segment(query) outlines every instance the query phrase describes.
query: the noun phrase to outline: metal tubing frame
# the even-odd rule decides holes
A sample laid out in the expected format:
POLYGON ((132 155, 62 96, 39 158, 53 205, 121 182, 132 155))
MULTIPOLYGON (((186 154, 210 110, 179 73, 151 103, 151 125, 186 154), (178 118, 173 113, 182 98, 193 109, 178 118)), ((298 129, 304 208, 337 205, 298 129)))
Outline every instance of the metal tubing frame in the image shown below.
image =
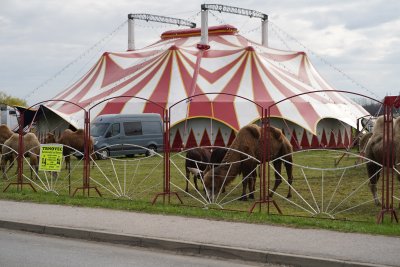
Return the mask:
MULTIPOLYGON (((23 153, 24 155, 23 148, 23 135, 24 115, 25 111, 20 113, 19 126, 19 137, 18 160, 18 175, 16 183, 9 183, 3 191, 4 192, 12 185, 17 185, 18 190, 21 189, 23 185, 28 185, 32 188, 34 192, 38 192, 36 190, 30 182, 24 182, 22 172, 23 174, 23 153)), ((62 102, 66 103, 71 104, 79 108, 85 112, 85 119, 87 111, 81 106, 73 102, 61 99, 56 99, 52 100, 48 100, 42 101, 30 106, 25 110, 30 110, 32 107, 40 105, 44 103, 53 102, 62 102)), ((87 183, 89 173, 84 166, 83 177, 83 184, 87 183)), ((87 131, 84 129, 85 149, 84 158, 86 154, 86 150, 89 145, 87 141, 89 140, 87 135, 87 131)), ((85 121, 85 123, 85 129, 87 126, 85 121)), ((86 162, 85 165, 86 167, 86 162)))
POLYGON ((162 23, 171 24, 181 26, 186 26, 191 28, 195 28, 196 27, 196 23, 187 20, 157 15, 140 13, 134 14, 130 13, 132 14, 128 14, 128 51, 136 50, 135 49, 135 43, 134 24, 134 20, 136 19, 140 20, 157 22, 162 23))
MULTIPOLYGON (((327 93, 332 92, 350 94, 355 95, 369 99, 384 105, 384 135, 383 148, 386 153, 383 160, 382 181, 382 203, 381 210, 377 216, 377 223, 383 223, 383 218, 385 213, 391 213, 391 219, 393 222, 393 217, 398 223, 398 219, 395 211, 393 207, 393 203, 394 181, 393 175, 394 157, 394 153, 392 144, 393 132, 393 120, 388 125, 388 120, 393 118, 393 108, 395 105, 400 106, 400 100, 397 96, 395 101, 391 101, 390 97, 391 98, 395 98, 392 96, 386 96, 384 102, 379 101, 371 97, 361 94, 353 92, 342 90, 318 90, 306 92, 291 96, 276 102, 268 107, 268 115, 270 118, 270 109, 275 106, 283 102, 293 98, 305 95, 316 93, 327 93), (391 168, 387 168, 388 165, 391 168), (390 147, 386 146, 391 145, 390 147)), ((270 175, 268 170, 268 180, 270 179, 270 175)))
MULTIPOLYGON (((239 95, 227 93, 215 92, 210 92, 208 93, 202 93, 193 95, 189 97, 187 97, 176 102, 169 107, 169 114, 172 114, 171 109, 177 105, 185 101, 187 102, 191 100, 193 98, 195 98, 199 96, 214 95, 223 95, 235 97, 240 98, 252 103, 258 107, 261 111, 261 121, 263 124, 264 112, 264 108, 259 104, 245 97, 239 95)), ((249 213, 252 213, 256 205, 259 204, 260 206, 260 211, 261 209, 261 204, 266 203, 270 202, 269 201, 268 197, 266 198, 265 194, 265 190, 264 188, 264 193, 260 193, 260 200, 255 202, 249 209, 249 213)), ((261 133, 262 137, 263 135, 264 131, 262 126, 261 133)), ((261 161, 263 166, 265 161, 261 161)), ((265 169, 264 170, 263 174, 265 177, 265 169)), ((170 161, 168 161, 168 165, 170 166, 170 161)), ((263 157, 265 157, 265 153, 263 153, 263 157)), ((260 191, 261 189, 261 182, 260 183, 260 191)), ((169 141, 168 143, 168 147, 170 145, 169 141)), ((168 180, 170 180, 170 177, 168 177, 168 180)), ((260 176, 260 181, 261 181, 261 175, 260 176)), ((264 148, 264 144, 263 146, 262 150, 264 148)), ((178 198, 180 197, 177 194, 178 198)))
MULTIPOLYGON (((280 103, 295 97, 315 93, 331 92, 353 94, 373 100, 384 105, 384 127, 383 132, 384 136, 383 143, 385 154, 383 159, 382 184, 382 203, 381 210, 377 217, 377 223, 382 223, 386 213, 390 213, 392 221, 394 219, 398 222, 397 216, 393 206, 394 179, 393 174, 394 159, 393 138, 393 111, 394 103, 389 101, 381 102, 368 96, 352 92, 340 90, 317 90, 294 95, 276 102, 268 107, 266 110, 262 109, 261 124, 262 122, 262 162, 260 182, 260 198, 249 210, 250 214, 258 203, 261 211, 261 204, 265 203, 268 204, 268 215, 269 213, 269 203, 272 202, 280 214, 281 212, 274 200, 269 197, 270 183, 270 167, 268 163, 268 168, 264 167, 270 159, 270 128, 271 109, 280 103), (266 177, 266 171, 268 171, 268 177, 266 177)), ((133 96, 121 96, 109 98, 95 104, 87 111, 82 107, 72 102, 64 100, 49 100, 40 102, 35 105, 47 102, 55 102, 60 101, 72 104, 80 108, 85 112, 84 132, 85 137, 84 158, 83 183, 83 187, 76 189, 73 196, 78 189, 88 190, 89 197, 89 189, 94 188, 101 197, 101 194, 96 187, 90 187, 90 150, 89 146, 90 134, 90 111, 96 106, 111 99, 127 97, 141 99, 154 104, 162 108, 165 128, 164 137, 164 150, 165 156, 164 165, 164 177, 163 192, 156 195, 151 203, 154 204, 159 196, 163 195, 163 203, 165 203, 165 196, 168 196, 168 203, 170 203, 170 198, 171 194, 176 195, 179 201, 183 203, 178 194, 170 191, 170 142, 169 138, 170 132, 171 122, 170 118, 171 110, 174 106, 182 102, 198 96, 211 94, 228 95, 241 98, 253 103, 262 108, 262 106, 255 102, 239 95, 224 93, 204 93, 191 96, 176 102, 170 106, 168 110, 161 106, 157 103, 144 98, 133 96)), ((36 192, 31 183, 24 183, 23 178, 23 136, 24 112, 21 111, 19 121, 19 137, 18 160, 18 177, 16 183, 11 183, 2 191, 4 192, 12 185, 17 185, 18 190, 22 190, 23 185, 29 185, 36 192)))
POLYGON ((247 16, 251 18, 260 18, 261 20, 262 35, 261 37, 262 41, 261 42, 263 46, 268 47, 268 15, 255 10, 253 10, 231 6, 224 5, 218 4, 201 4, 201 40, 199 45, 198 43, 198 49, 209 49, 210 47, 208 43, 208 10, 210 10, 238 15, 247 16))
POLYGON ((23 128, 24 122, 24 112, 21 112, 19 118, 19 122, 18 133, 19 137, 18 142, 19 142, 18 146, 17 165, 17 181, 15 182, 11 182, 7 185, 3 191, 4 192, 6 192, 11 185, 16 185, 17 187, 17 191, 22 191, 24 185, 26 185, 30 186, 33 191, 37 192, 35 188, 33 186, 31 182, 24 182, 23 175, 23 161, 24 153, 23 138, 24 132, 23 128))
MULTIPOLYGON (((87 118, 85 122, 86 127, 88 127, 87 134, 87 138, 90 138, 90 114, 91 110, 102 103, 115 99, 124 98, 132 98, 142 100, 149 103, 153 104, 158 107, 162 110, 164 126, 165 126, 164 137, 163 136, 164 142, 164 175, 163 192, 156 194, 151 203, 154 204, 159 196, 163 196, 163 203, 165 203, 165 196, 169 195, 168 196, 168 204, 170 201, 170 195, 172 194, 177 196, 178 200, 182 203, 182 201, 179 196, 176 192, 171 192, 169 184, 170 182, 170 171, 169 162, 170 154, 169 133, 170 121, 167 110, 164 107, 157 103, 148 99, 136 96, 128 95, 124 95, 126 96, 121 96, 111 97, 98 102, 89 108, 87 112, 88 113, 87 118)), ((89 170, 87 170, 87 184, 90 188, 89 182, 89 170)), ((100 192, 96 189, 100 196, 100 192)), ((96 187, 91 187, 92 188, 96 187)))
POLYGON ((171 195, 172 195, 176 196, 180 203, 183 204, 182 200, 177 192, 171 192, 170 187, 170 151, 171 153, 169 137, 170 133, 170 119, 168 110, 164 109, 164 123, 165 125, 164 140, 164 182, 163 187, 164 191, 160 193, 156 194, 157 195, 153 198, 152 205, 154 205, 157 200, 159 196, 163 196, 163 204, 165 204, 166 202, 166 195, 168 198, 167 204, 168 203, 169 205, 171 200, 171 195))
POLYGON ((270 212, 270 203, 272 203, 280 215, 282 212, 277 204, 274 199, 269 196, 270 184, 270 166, 269 162, 271 158, 271 149, 270 142, 271 138, 270 123, 270 109, 268 108, 262 112, 261 144, 262 148, 261 168, 260 179, 260 200, 255 202, 249 211, 250 214, 254 209, 256 205, 259 205, 259 209, 260 213, 262 204, 267 204, 267 214, 271 213, 270 212))
POLYGON ((383 168, 381 172, 382 174, 381 180, 382 185, 381 194, 381 209, 377 217, 377 224, 383 223, 384 215, 388 212, 391 216, 392 223, 394 218, 396 222, 398 222, 398 218, 395 210, 393 206, 394 180, 395 153, 394 141, 393 116, 393 110, 395 103, 391 101, 390 97, 385 97, 384 104, 384 113, 383 142, 383 148, 384 153, 382 163, 383 168))
POLYGON ((89 111, 84 110, 84 154, 83 183, 82 187, 77 187, 72 195, 72 196, 76 196, 75 195, 78 190, 82 190, 83 196, 85 196, 87 191, 87 197, 91 196, 90 195, 90 189, 94 189, 101 198, 103 196, 102 195, 100 191, 97 187, 98 186, 91 186, 90 183, 90 138, 91 140, 90 131, 90 115, 89 111))

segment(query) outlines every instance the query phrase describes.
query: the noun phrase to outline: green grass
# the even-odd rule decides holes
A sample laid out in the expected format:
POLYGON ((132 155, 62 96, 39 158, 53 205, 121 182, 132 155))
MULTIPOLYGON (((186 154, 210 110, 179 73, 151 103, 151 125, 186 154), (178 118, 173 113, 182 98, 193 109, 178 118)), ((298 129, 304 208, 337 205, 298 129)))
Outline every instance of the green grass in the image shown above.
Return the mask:
MULTIPOLYGON (((185 205, 180 204, 175 195, 171 195, 171 202, 164 202, 161 195, 153 206, 151 202, 157 194, 163 192, 163 159, 153 157, 149 159, 138 157, 124 161, 109 161, 105 160, 97 161, 98 166, 91 169, 92 185, 97 187, 104 197, 99 197, 94 190, 90 190, 90 197, 84 196, 82 190, 78 190, 74 197, 68 196, 68 178, 67 173, 64 169, 60 174, 58 182, 52 184, 58 195, 53 192, 44 192, 41 180, 33 180, 38 186, 34 185, 38 192, 36 193, 26 185, 21 192, 15 186, 10 186, 6 193, 1 190, 0 198, 9 200, 101 208, 113 209, 149 213, 174 215, 249 223, 283 225, 292 227, 328 229, 338 231, 400 236, 400 228, 398 224, 390 221, 390 215, 385 215, 383 224, 376 224, 376 216, 379 212, 380 208, 369 202, 335 216, 335 221, 322 214, 311 215, 275 194, 274 198, 284 215, 277 215, 276 209, 271 205, 269 214, 264 203, 261 208, 257 205, 253 213, 249 215, 248 210, 254 202, 231 201, 222 209, 214 208, 217 205, 209 205, 207 209, 198 201, 181 191, 185 186, 185 181, 182 176, 183 168, 183 159, 175 153, 172 158, 175 164, 171 164, 171 180, 177 187, 171 186, 171 191, 178 192, 185 205)), ((367 184, 362 184, 363 180, 367 178, 364 165, 348 169, 344 172, 334 167, 334 160, 342 152, 313 151, 294 154, 294 163, 308 168, 298 166, 294 168, 295 188, 310 205, 319 204, 321 209, 331 205, 337 205, 352 192, 357 192, 344 205, 344 210, 355 203, 363 203, 372 199, 367 184), (344 195, 336 201, 331 196, 344 195), (313 191, 313 197, 308 194, 310 186, 313 191), (306 176, 309 184, 305 183, 304 176, 306 176), (342 180, 338 190, 337 186, 340 179, 342 180), (313 169, 317 167, 325 170, 313 169)), ((76 188, 82 186, 82 162, 75 159, 72 161, 71 186, 72 192, 76 188)), ((227 191, 238 185, 229 197, 233 199, 241 194, 240 178, 236 178, 235 183, 229 186, 227 191)), ((338 167, 344 168, 355 164, 355 159, 350 156, 342 159, 338 167)), ((9 171, 10 181, 1 180, 0 184, 3 189, 11 182, 16 181, 15 168, 9 171)), ((286 197, 288 187, 282 184, 276 193, 286 197)), ((304 202, 298 194, 293 194, 292 202, 299 204, 304 202)), ((46 175, 41 172, 42 181, 46 185, 46 175)), ((26 166, 24 173, 29 178, 29 171, 26 166)), ((189 188, 192 194, 196 194, 193 188, 189 188)), ((256 199, 260 196, 256 192, 256 199)), ((48 181, 51 175, 47 175, 48 181)), ((398 202, 394 203, 398 208, 398 202)))

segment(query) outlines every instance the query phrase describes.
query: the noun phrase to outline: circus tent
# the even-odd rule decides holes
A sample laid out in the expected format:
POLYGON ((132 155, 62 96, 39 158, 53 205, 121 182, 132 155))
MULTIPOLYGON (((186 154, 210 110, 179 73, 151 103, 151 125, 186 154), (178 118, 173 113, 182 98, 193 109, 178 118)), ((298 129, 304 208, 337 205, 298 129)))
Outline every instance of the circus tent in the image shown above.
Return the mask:
MULTIPOLYGON (((123 52, 106 52, 85 75, 71 86, 53 98, 72 102, 86 109, 96 106, 89 112, 92 120, 99 114, 163 112, 161 108, 170 108, 171 130, 171 143, 174 148, 213 144, 226 145, 230 143, 236 131, 246 124, 259 121, 264 108, 270 107, 272 123, 281 128, 296 147, 313 147, 320 146, 339 147, 348 146, 351 141, 351 128, 356 127, 357 119, 368 114, 362 107, 352 101, 349 97, 338 92, 325 81, 311 63, 306 53, 295 51, 284 51, 262 46, 241 36, 235 27, 228 25, 209 27, 209 50, 198 49, 197 45, 200 41, 200 29, 177 30, 163 33, 159 41, 142 49, 123 52)), ((83 127, 83 118, 81 110, 76 105, 54 101, 46 105, 47 109, 51 110, 77 128, 83 127)))

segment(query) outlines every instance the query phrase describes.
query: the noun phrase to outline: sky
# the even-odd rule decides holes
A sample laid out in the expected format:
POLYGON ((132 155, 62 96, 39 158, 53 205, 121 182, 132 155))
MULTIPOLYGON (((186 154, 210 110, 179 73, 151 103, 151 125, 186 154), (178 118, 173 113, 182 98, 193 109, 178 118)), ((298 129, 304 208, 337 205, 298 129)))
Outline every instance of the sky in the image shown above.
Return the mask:
MULTIPOLYGON (((305 51, 320 74, 335 88, 368 96, 379 100, 388 95, 399 95, 400 88, 400 2, 396 0, 274 0, 187 1, 181 0, 158 1, 152 0, 71 0, 67 1, 47 0, 0 0, 0 91, 15 97, 25 99, 29 105, 50 99, 65 89, 87 72, 105 51, 125 51, 127 47, 127 14, 132 13, 145 13, 189 20, 200 26, 200 7, 201 3, 220 4, 255 10, 269 15, 268 37, 270 47, 285 50, 305 51)), ((209 25, 230 24, 238 28, 240 34, 256 42, 261 42, 261 23, 259 19, 211 11, 209 15, 209 25)), ((171 25, 142 21, 136 21, 135 26, 136 48, 139 49, 158 41, 162 32, 179 28, 175 25, 171 25)))

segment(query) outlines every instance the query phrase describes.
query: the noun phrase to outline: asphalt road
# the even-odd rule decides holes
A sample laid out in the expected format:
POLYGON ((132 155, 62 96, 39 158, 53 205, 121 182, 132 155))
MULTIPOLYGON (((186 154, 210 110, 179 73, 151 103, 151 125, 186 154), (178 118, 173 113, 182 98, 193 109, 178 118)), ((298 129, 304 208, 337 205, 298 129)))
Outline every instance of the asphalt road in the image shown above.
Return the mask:
MULTIPOLYGON (((42 267, 67 266, 94 266, 98 267, 105 266, 110 266, 117 267, 121 266, 150 267, 158 266, 189 267, 187 266, 200 267, 212 266, 219 267, 247 267, 256 265, 249 265, 244 263, 224 260, 218 260, 210 258, 193 257, 180 255, 152 250, 148 250, 132 247, 95 242, 42 235, 23 232, 0 229, 0 266, 15 267, 33 267, 38 266, 42 267)), ((261 265, 264 266, 272 267, 277 265, 261 265)))

